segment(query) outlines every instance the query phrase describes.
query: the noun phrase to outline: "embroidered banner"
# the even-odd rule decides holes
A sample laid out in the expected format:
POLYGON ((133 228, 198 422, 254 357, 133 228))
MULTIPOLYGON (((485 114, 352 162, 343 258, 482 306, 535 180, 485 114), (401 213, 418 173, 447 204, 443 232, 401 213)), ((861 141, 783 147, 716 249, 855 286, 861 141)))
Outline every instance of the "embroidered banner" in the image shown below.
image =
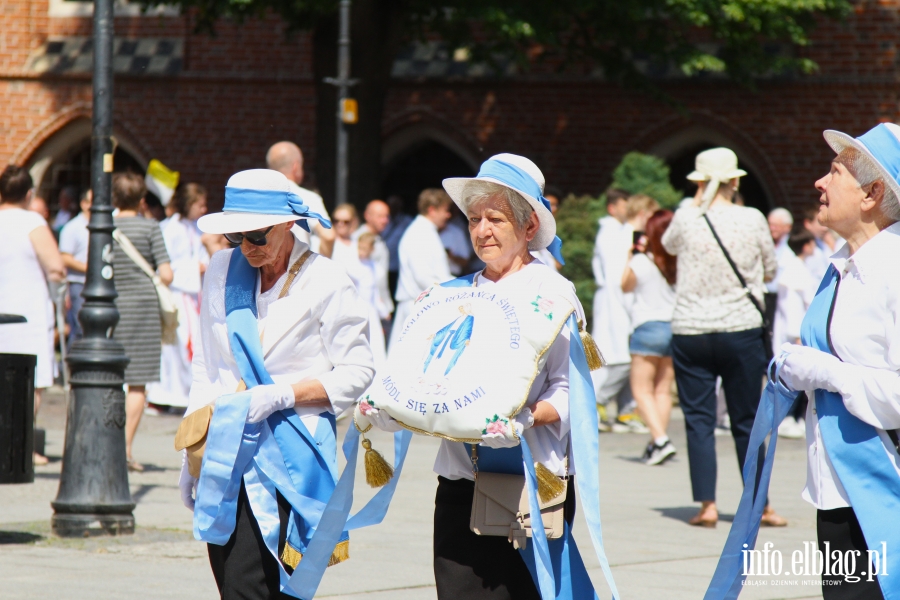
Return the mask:
MULTIPOLYGON (((546 361, 546 353, 575 309, 562 296, 512 295, 455 284, 461 279, 426 290, 415 302, 413 311, 392 348, 385 367, 377 372, 369 393, 360 403, 382 409, 408 429, 416 432, 457 441, 480 442, 483 433, 499 433, 516 438, 509 421, 525 403, 533 381, 546 361)), ((364 427, 366 406, 356 408, 357 422, 364 427)))

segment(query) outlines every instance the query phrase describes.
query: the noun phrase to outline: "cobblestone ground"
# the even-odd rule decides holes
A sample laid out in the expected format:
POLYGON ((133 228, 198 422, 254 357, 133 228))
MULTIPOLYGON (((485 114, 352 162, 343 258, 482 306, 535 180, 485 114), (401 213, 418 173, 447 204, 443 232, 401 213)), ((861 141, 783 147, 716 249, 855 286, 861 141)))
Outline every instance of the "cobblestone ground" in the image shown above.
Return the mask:
MULTIPOLYGON (((178 417, 145 415, 136 442, 135 457, 147 467, 144 473, 129 475, 137 525, 136 535, 117 538, 61 539, 50 536, 51 502, 57 491, 64 432, 64 401, 59 390, 49 395, 37 421, 47 430, 49 465, 38 469, 34 484, 0 486, 0 598, 7 600, 39 597, 94 600, 127 598, 212 600, 218 597, 203 545, 192 539, 191 514, 180 503, 177 486, 180 458, 171 445, 178 417)), ((716 529, 693 528, 685 523, 697 508, 691 501, 683 423, 676 409, 671 434, 680 454, 662 467, 647 467, 637 460, 647 441, 643 435, 601 435, 601 503, 604 541, 622 599, 696 600, 703 597, 725 539, 742 489, 731 438, 718 437, 719 469, 718 496, 723 519, 716 529)), ((383 525, 353 533, 350 561, 329 569, 316 597, 347 600, 430 600, 436 597, 431 566, 431 530, 436 476, 430 471, 438 443, 433 439, 415 437, 392 507, 383 525)), ((770 496, 773 506, 791 522, 788 528, 761 530, 758 544, 773 543, 789 568, 791 554, 815 538, 815 510, 799 498, 805 476, 805 446, 802 441, 780 440, 770 496)), ((821 598, 814 577, 786 575, 771 577, 751 577, 741 599, 821 598)), ((581 520, 575 526, 576 536, 598 590, 606 588, 581 520)), ((357 483, 358 505, 372 494, 362 480, 357 483)), ((391 451, 386 434, 373 437, 375 448, 391 451)))

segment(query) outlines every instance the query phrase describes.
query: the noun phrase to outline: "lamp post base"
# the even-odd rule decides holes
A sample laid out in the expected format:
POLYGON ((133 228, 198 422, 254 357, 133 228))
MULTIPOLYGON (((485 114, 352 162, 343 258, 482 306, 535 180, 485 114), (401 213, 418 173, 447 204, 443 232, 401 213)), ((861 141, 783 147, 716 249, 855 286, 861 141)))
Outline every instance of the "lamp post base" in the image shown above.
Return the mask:
POLYGON ((128 535, 134 533, 135 525, 134 517, 130 515, 114 514, 55 514, 52 518, 51 524, 53 534, 60 537, 80 537, 128 535))

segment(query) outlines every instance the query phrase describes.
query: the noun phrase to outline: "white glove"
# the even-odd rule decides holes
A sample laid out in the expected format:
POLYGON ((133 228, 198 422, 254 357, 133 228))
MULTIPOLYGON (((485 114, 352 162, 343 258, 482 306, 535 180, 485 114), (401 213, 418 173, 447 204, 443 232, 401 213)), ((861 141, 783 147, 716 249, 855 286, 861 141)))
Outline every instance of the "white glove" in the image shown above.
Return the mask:
POLYGON ((182 453, 182 466, 178 484, 180 491, 181 499, 185 507, 193 511, 195 504, 195 498, 198 479, 194 477, 189 473, 185 450, 182 453))
POLYGON ((402 431, 403 427, 385 411, 373 408, 364 414, 374 426, 379 429, 386 432, 392 432, 402 431))
POLYGON ((839 359, 828 353, 809 347, 792 344, 784 344, 781 348, 782 353, 787 353, 786 358, 780 372, 780 378, 789 388, 795 391, 822 389, 834 392, 840 391, 835 382, 837 374, 841 369, 843 364, 839 359))
POLYGON ((271 384, 253 387, 251 391, 251 400, 246 423, 258 423, 277 411, 292 408, 295 404, 295 398, 293 390, 290 384, 271 384))
POLYGON ((523 408, 508 424, 515 429, 516 437, 512 438, 507 437, 506 433, 498 431, 486 433, 482 435, 482 441, 480 445, 496 449, 514 447, 519 445, 519 441, 525 430, 533 426, 534 422, 533 414, 529 408, 523 408))

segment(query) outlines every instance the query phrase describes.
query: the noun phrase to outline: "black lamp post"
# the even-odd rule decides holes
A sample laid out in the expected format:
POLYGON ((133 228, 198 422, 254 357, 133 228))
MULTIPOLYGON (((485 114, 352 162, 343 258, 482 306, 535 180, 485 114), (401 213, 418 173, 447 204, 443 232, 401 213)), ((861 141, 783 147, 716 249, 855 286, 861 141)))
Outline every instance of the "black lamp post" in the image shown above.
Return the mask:
POLYGON ((73 344, 67 360, 71 373, 72 396, 68 406, 65 445, 59 491, 53 505, 52 530, 59 536, 117 535, 134 532, 133 502, 128 485, 124 430, 125 418, 124 370, 129 361, 122 346, 110 337, 120 317, 114 302, 117 296, 113 280, 112 251, 113 222, 111 200, 111 174, 113 169, 112 112, 113 76, 113 0, 95 0, 93 20, 93 107, 91 176, 93 196, 89 229, 89 248, 86 281, 83 291, 85 302, 79 314, 85 337, 73 344))

